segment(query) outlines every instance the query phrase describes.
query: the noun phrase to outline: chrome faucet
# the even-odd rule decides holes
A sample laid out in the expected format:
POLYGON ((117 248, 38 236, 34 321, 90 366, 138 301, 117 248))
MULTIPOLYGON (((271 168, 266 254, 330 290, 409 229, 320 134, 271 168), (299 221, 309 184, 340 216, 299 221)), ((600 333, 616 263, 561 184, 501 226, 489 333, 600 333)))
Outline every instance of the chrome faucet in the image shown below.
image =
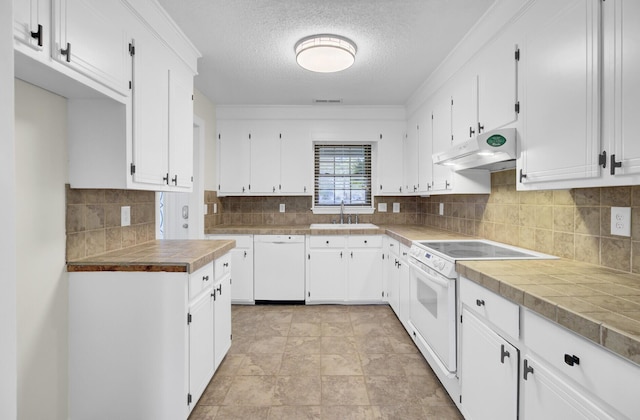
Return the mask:
POLYGON ((340 224, 343 224, 344 222, 344 200, 342 200, 340 207, 340 224))

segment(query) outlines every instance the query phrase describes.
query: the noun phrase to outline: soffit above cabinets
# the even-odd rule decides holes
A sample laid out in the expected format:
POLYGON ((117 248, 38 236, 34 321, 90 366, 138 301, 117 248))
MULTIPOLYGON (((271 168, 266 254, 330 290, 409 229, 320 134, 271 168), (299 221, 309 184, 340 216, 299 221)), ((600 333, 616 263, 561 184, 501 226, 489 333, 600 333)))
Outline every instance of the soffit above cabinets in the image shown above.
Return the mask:
POLYGON ((249 0, 158 0, 203 55, 198 64, 199 74, 195 80, 195 86, 217 105, 312 105, 315 98, 341 98, 344 105, 403 105, 488 9, 495 0, 370 0, 366 1, 322 0, 285 0, 256 2, 249 0), (331 74, 318 74, 303 69, 295 62, 294 45, 300 38, 318 33, 335 33, 350 38, 356 43, 358 51, 355 64, 345 71, 331 74))

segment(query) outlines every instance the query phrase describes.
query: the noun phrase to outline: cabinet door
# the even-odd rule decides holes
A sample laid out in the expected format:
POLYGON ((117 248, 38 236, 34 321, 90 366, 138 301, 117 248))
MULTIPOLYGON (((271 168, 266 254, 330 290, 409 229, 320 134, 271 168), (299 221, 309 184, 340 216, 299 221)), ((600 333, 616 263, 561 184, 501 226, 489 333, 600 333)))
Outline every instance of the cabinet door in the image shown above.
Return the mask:
POLYGON ((433 140, 432 123, 430 105, 428 105, 419 110, 418 121, 419 128, 418 133, 418 157, 419 163, 418 172, 419 192, 428 192, 432 189, 433 177, 433 164, 432 160, 433 148, 433 140))
POLYGON ((214 327, 213 323, 214 317, 214 303, 212 294, 206 293, 198 300, 190 306, 189 317, 190 317, 189 328, 189 389, 192 396, 192 401, 198 401, 214 372, 214 327))
POLYGON ((248 248, 242 249, 236 248, 231 250, 232 282, 233 286, 231 292, 231 298, 234 303, 254 303, 253 261, 253 250, 248 248))
POLYGON ((123 17, 129 13, 120 1, 62 0, 54 0, 53 4, 55 28, 54 37, 54 47, 52 53, 54 59, 73 68, 98 82, 123 94, 127 94, 130 71, 128 45, 129 41, 125 28, 123 17))
MULTIPOLYGON (((214 323, 213 328, 215 336, 214 339, 214 358, 211 359, 215 362, 215 369, 217 369, 230 348, 231 344, 231 301, 232 297, 231 276, 227 275, 214 286, 214 312, 213 317, 214 323)), ((232 270, 236 269, 232 265, 232 270)))
POLYGON ((399 318, 400 298, 400 286, 399 282, 400 272, 398 264, 398 258, 392 254, 390 257, 385 260, 385 269, 387 284, 388 301, 390 306, 399 318))
POLYGON ((640 71, 640 56, 637 52, 637 46, 640 42, 640 2, 631 0, 614 0, 602 3, 603 11, 604 31, 603 35, 605 56, 604 101, 604 141, 611 143, 608 147, 609 152, 615 155, 616 162, 621 162, 621 167, 615 169, 615 174, 640 174, 640 143, 637 139, 637 117, 640 113, 640 79, 638 75, 640 71))
POLYGON ((524 176, 522 183, 527 184, 538 182, 593 178, 601 175, 598 160, 600 149, 600 119, 599 54, 600 0, 575 0, 564 2, 544 0, 536 2, 528 11, 525 19, 531 21, 520 47, 520 66, 522 77, 520 110, 523 120, 521 136, 522 140, 521 168, 524 176))
POLYGON ((578 390, 543 364, 538 362, 535 357, 526 354, 524 358, 523 377, 521 384, 522 402, 520 418, 524 420, 551 419, 588 419, 593 420, 611 419, 615 418, 604 412, 592 402, 589 396, 581 394, 578 390))
POLYGON ((135 54, 133 58, 133 92, 132 96, 133 106, 133 153, 135 169, 133 176, 133 182, 163 186, 168 185, 168 127, 167 120, 169 112, 169 74, 167 58, 168 52, 158 39, 151 33, 141 28, 140 32, 136 34, 134 41, 135 47, 135 54))
POLYGON ((271 123, 267 122, 256 122, 252 124, 250 132, 250 177, 249 192, 254 193, 263 193, 272 194, 279 191, 280 179, 280 141, 282 134, 280 130, 271 123))
POLYGON ((289 122, 282 132, 282 137, 280 141, 280 192, 283 194, 307 194, 311 195, 313 190, 313 152, 310 137, 308 130, 293 123, 289 122))
POLYGON ((404 187, 402 192, 408 194, 417 193, 419 187, 418 182, 419 173, 418 146, 418 135, 420 127, 419 126, 418 116, 414 115, 408 122, 407 126, 407 130, 403 145, 403 173, 404 187))
POLYGON ((399 285, 398 287, 399 291, 399 309, 398 318, 409 332, 410 304, 410 274, 408 261, 404 258, 400 258, 398 262, 398 267, 399 275, 398 279, 399 285))
MULTIPOLYGON (((433 153, 438 153, 446 150, 451 147, 451 106, 449 97, 441 97, 434 103, 434 107, 432 113, 433 153)), ((442 165, 435 165, 431 159, 433 171, 433 184, 432 191, 441 191, 451 189, 452 174, 449 167, 442 165)))
POLYGON ((400 193, 403 185, 403 132, 402 127, 394 127, 380 133, 377 148, 378 185, 377 194, 392 194, 396 195, 400 193))
POLYGON ((353 249, 349 250, 347 296, 347 300, 351 301, 374 302, 379 302, 383 300, 382 291, 382 274, 383 268, 382 249, 353 249))
POLYGON ((193 76, 189 70, 178 62, 177 57, 172 57, 172 65, 169 70, 169 181, 169 185, 189 189, 193 187, 193 165, 194 161, 193 144, 193 76))
POLYGON ((517 99, 517 86, 516 78, 518 62, 515 55, 516 45, 516 37, 514 33, 515 29, 510 28, 482 50, 477 66, 478 70, 478 125, 476 134, 499 128, 516 121, 518 115, 515 110, 515 106, 517 99))
POLYGON ((46 51, 49 44, 51 27, 50 26, 50 9, 48 1, 40 0, 13 0, 14 39, 23 45, 27 46, 36 51, 46 51))
POLYGON ((307 301, 312 302, 341 302, 345 300, 346 296, 345 271, 346 251, 342 249, 331 249, 329 250, 310 250, 308 253, 308 258, 307 262, 309 267, 308 272, 309 276, 308 280, 307 301))
POLYGON ((473 138, 477 135, 478 107, 477 102, 478 98, 477 87, 477 75, 469 75, 464 73, 454 79, 451 102, 452 141, 452 144, 457 144, 473 138))
POLYGON ((240 124, 236 122, 224 121, 219 121, 219 151, 218 155, 219 169, 219 190, 221 194, 235 194, 248 193, 250 166, 250 155, 249 132, 240 124))
POLYGON ((502 420, 512 420, 517 418, 518 412, 518 381, 519 351, 477 318, 463 306, 462 314, 461 359, 461 395, 465 418, 479 420, 483 419, 502 420))

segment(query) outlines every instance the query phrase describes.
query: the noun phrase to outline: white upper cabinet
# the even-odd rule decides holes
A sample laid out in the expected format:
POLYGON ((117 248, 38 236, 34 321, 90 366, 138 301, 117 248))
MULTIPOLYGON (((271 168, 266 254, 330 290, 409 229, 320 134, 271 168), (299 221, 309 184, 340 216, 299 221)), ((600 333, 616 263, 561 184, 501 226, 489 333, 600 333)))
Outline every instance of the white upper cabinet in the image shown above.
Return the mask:
POLYGON ((429 104, 418 110, 418 164, 418 173, 419 193, 423 194, 431 192, 433 181, 433 164, 432 160, 433 146, 433 138, 431 112, 429 110, 429 104))
POLYGON ((122 94, 127 94, 130 70, 128 52, 129 39, 125 28, 123 16, 127 13, 121 1, 67 0, 52 0, 54 20, 52 57, 59 62, 69 66, 88 77, 122 94))
POLYGON ((50 13, 50 2, 43 0, 13 0, 13 7, 14 31, 14 39, 20 43, 19 45, 25 46, 36 51, 45 51, 49 48, 51 28, 50 13))
POLYGON ((251 125, 250 138, 250 177, 249 192, 260 194, 270 194, 279 193, 281 188, 280 179, 280 142, 282 134, 274 123, 270 122, 255 122, 251 125))
POLYGON ((573 0, 565 2, 550 0, 538 0, 527 11, 521 24, 520 61, 519 68, 520 110, 522 114, 521 139, 522 150, 519 168, 522 172, 520 186, 550 181, 577 180, 600 176, 599 158, 600 148, 600 62, 599 48, 600 38, 600 0, 573 0))
POLYGON ((378 177, 377 188, 374 184, 374 193, 378 195, 397 195, 402 192, 403 180, 403 159, 404 127, 399 124, 388 124, 379 135, 379 140, 377 143, 377 159, 378 177))
POLYGON ((458 144, 474 137, 477 133, 478 111, 478 102, 477 75, 464 72, 455 77, 452 84, 451 105, 451 123, 452 131, 451 144, 458 144))
POLYGON ((615 174, 617 179, 611 180, 609 184, 626 183, 638 184, 640 180, 637 176, 631 177, 625 175, 640 175, 640 143, 637 137, 637 119, 640 114, 640 58, 638 51, 640 40, 640 2, 631 0, 610 0, 602 3, 603 22, 604 80, 603 140, 605 144, 605 149, 609 154, 606 159, 606 174, 615 174))
POLYGON ((517 73, 516 42, 515 28, 511 27, 485 47, 476 63, 478 75, 478 123, 475 129, 475 135, 484 132, 503 127, 516 121, 518 115, 515 110, 515 105, 517 101, 517 86, 516 77, 517 73))
POLYGON ((280 142, 280 193, 290 195, 299 194, 310 194, 313 189, 313 153, 310 140, 310 135, 308 129, 296 122, 290 122, 284 128, 280 142))
MULTIPOLYGON (((433 154, 447 150, 451 145, 451 100, 449 96, 442 95, 433 102, 432 117, 432 132, 433 137, 432 150, 433 154)), ((449 167, 441 165, 433 165, 433 161, 431 160, 433 171, 432 191, 444 191, 451 188, 451 183, 452 171, 449 167)))
POLYGON ((249 193, 250 175, 250 147, 249 132, 245 124, 241 121, 218 121, 219 135, 218 135, 219 189, 221 195, 245 193, 249 193))
POLYGON ((407 124, 407 129, 405 138, 403 144, 403 183, 404 187, 401 193, 410 194, 414 194, 418 192, 419 186, 419 160, 418 156, 419 150, 419 121, 416 114, 414 117, 410 118, 407 124))
POLYGON ((167 53, 160 40, 143 27, 134 36, 133 43, 135 50, 133 57, 132 121, 133 127, 133 161, 132 174, 134 182, 154 186, 169 185, 168 160, 168 142, 169 136, 167 120, 169 113, 169 77, 167 53))
POLYGON ((193 75, 176 57, 172 57, 169 69, 169 162, 170 186, 189 189, 193 187, 193 175, 194 156, 193 147, 194 143, 193 134, 193 75))

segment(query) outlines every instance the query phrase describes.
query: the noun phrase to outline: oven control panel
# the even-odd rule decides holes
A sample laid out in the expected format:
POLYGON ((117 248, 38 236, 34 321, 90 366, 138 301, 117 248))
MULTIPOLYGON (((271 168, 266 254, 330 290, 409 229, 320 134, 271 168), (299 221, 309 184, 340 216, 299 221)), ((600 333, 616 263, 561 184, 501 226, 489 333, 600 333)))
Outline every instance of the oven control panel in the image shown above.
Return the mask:
POLYGON ((419 262, 430 268, 435 270, 447 277, 451 277, 452 278, 456 276, 455 271, 455 261, 449 261, 419 246, 413 245, 410 250, 410 256, 419 262))

